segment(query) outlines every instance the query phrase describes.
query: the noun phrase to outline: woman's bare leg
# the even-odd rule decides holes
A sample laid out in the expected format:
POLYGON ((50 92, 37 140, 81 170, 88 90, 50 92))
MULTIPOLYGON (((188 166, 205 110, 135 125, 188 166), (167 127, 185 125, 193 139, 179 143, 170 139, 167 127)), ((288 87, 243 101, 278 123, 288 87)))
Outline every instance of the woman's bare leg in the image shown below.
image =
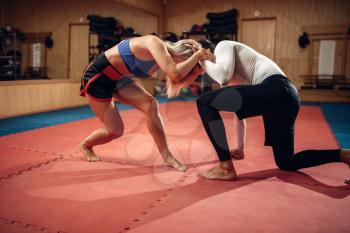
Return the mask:
POLYGON ((118 91, 115 95, 116 98, 122 102, 133 106, 143 112, 145 115, 148 129, 152 136, 156 144, 158 149, 167 165, 172 167, 179 171, 186 171, 188 167, 182 164, 174 158, 169 149, 165 133, 163 122, 159 112, 158 104, 157 100, 142 87, 136 83, 131 83, 118 91))
POLYGON ((105 127, 98 129, 91 134, 80 143, 79 148, 83 153, 86 157, 89 162, 95 162, 101 159, 94 153, 93 148, 94 146, 104 144, 110 141, 123 135, 124 130, 124 126, 121 118, 119 113, 116 108, 113 102, 99 102, 92 100, 88 98, 89 104, 92 109, 105 127))

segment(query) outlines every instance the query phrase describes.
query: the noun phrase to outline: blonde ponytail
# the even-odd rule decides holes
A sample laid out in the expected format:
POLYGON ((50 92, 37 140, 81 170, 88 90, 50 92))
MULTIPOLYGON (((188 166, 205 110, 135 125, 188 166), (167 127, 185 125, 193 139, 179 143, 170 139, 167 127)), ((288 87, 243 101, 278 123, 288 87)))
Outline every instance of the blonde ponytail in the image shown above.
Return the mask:
MULTIPOLYGON (((174 43, 169 41, 165 41, 165 43, 170 54, 172 56, 180 57, 185 60, 189 58, 195 53, 197 49, 190 45, 191 42, 187 39, 183 39, 178 41, 174 43)), ((189 85, 191 81, 187 82, 178 82, 172 81, 168 76, 167 79, 166 86, 167 90, 167 94, 168 98, 177 97, 180 93, 182 88, 185 87, 189 85)), ((198 44, 199 48, 202 47, 200 46, 202 45, 198 44)))

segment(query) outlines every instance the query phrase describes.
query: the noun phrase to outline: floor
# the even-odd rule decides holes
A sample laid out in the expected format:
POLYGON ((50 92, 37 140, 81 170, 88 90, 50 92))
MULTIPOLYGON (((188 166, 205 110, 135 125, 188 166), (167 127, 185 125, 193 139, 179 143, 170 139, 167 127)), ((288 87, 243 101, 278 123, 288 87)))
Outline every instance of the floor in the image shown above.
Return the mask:
MULTIPOLYGON (((344 164, 334 163, 301 170, 297 172, 285 172, 276 168, 270 147, 263 147, 263 125, 260 117, 248 119, 246 158, 241 161, 233 161, 240 178, 236 182, 210 181, 199 178, 196 173, 216 164, 216 156, 201 125, 193 98, 184 98, 169 102, 161 98, 161 109, 171 149, 176 156, 191 167, 187 173, 176 172, 164 166, 145 125, 143 114, 124 105, 119 106, 126 128, 124 137, 95 149, 101 156, 103 161, 96 163, 87 163, 75 146, 93 130, 101 125, 87 107, 0 120, 0 151, 0 233, 55 232, 77 233, 102 232, 106 233, 133 232, 196 232, 200 233, 219 232, 304 232, 347 233, 350 228, 350 187, 343 183, 344 179, 350 176, 350 171, 344 164)), ((324 149, 349 146, 349 104, 318 104, 304 103, 296 123, 296 151, 313 148, 324 149)), ((223 113, 230 145, 234 146, 232 114, 223 113)))

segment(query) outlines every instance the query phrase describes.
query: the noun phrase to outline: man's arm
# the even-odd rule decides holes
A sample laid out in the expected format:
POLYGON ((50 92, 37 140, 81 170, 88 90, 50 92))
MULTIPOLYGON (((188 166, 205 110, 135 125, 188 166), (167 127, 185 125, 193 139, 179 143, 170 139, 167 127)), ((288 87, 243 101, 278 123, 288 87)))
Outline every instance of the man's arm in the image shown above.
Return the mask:
POLYGON ((214 52, 216 60, 215 64, 212 61, 206 60, 200 62, 203 68, 211 78, 222 86, 223 85, 227 84, 231 79, 234 73, 235 61, 234 49, 232 44, 231 41, 221 41, 216 47, 214 52))
POLYGON ((237 148, 231 150, 231 156, 236 159, 243 159, 244 157, 245 140, 246 136, 246 121, 245 119, 241 120, 234 114, 234 121, 235 135, 237 135, 236 140, 237 140, 236 142, 237 148))

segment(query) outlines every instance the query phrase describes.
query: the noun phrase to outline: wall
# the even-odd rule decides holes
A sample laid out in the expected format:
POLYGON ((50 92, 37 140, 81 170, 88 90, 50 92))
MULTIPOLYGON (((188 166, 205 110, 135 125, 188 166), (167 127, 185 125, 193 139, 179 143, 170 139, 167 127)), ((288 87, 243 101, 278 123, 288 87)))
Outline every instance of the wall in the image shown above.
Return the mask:
MULTIPOLYGON (((16 81, 0 81, 0 99, 5 101, 0 101, 0 118, 10 117, 12 116, 42 112, 71 107, 81 106, 87 104, 87 100, 79 95, 80 81, 68 80, 20 80, 16 81)), ((144 86, 149 93, 153 95, 155 91, 154 88, 153 81, 149 79, 136 79, 137 82, 144 86)))
POLYGON ((158 32, 162 34, 165 30, 165 17, 164 12, 165 8, 164 5, 163 0, 115 0, 115 1, 134 8, 139 9, 146 12, 154 15, 157 16, 158 20, 158 32))
POLYGON ((49 78, 56 79, 63 79, 67 78, 68 57, 68 39, 69 23, 86 22, 86 16, 89 14, 95 14, 103 16, 114 16, 123 26, 132 26, 138 33, 147 34, 154 32, 158 32, 158 17, 152 13, 148 13, 153 5, 148 3, 146 11, 126 5, 116 0, 90 0, 68 1, 70 0, 18 0, 14 1, 10 0, 4 0, 4 20, 6 25, 12 25, 24 32, 53 32, 52 37, 54 41, 54 47, 48 50, 47 56, 48 74, 49 78))
POLYGON ((300 84, 299 74, 307 74, 307 68, 308 54, 307 49, 301 49, 298 45, 297 40, 302 31, 302 27, 306 25, 327 25, 350 24, 350 1, 346 0, 265 0, 218 0, 214 1, 210 0, 199 0, 195 1, 181 0, 168 0, 165 9, 165 14, 167 18, 166 25, 166 30, 174 32, 178 34, 185 30, 189 30, 193 24, 202 24, 206 21, 206 12, 219 12, 234 8, 238 9, 240 13, 239 19, 255 17, 254 13, 257 9, 260 13, 259 17, 276 17, 276 29, 275 60, 291 79, 300 84))
POLYGON ((87 104, 87 102, 85 98, 79 96, 79 92, 80 82, 65 80, 32 80, 30 81, 4 81, 0 82, 0 99, 5 101, 0 101, 0 118, 46 111, 51 110, 79 106, 87 104))

